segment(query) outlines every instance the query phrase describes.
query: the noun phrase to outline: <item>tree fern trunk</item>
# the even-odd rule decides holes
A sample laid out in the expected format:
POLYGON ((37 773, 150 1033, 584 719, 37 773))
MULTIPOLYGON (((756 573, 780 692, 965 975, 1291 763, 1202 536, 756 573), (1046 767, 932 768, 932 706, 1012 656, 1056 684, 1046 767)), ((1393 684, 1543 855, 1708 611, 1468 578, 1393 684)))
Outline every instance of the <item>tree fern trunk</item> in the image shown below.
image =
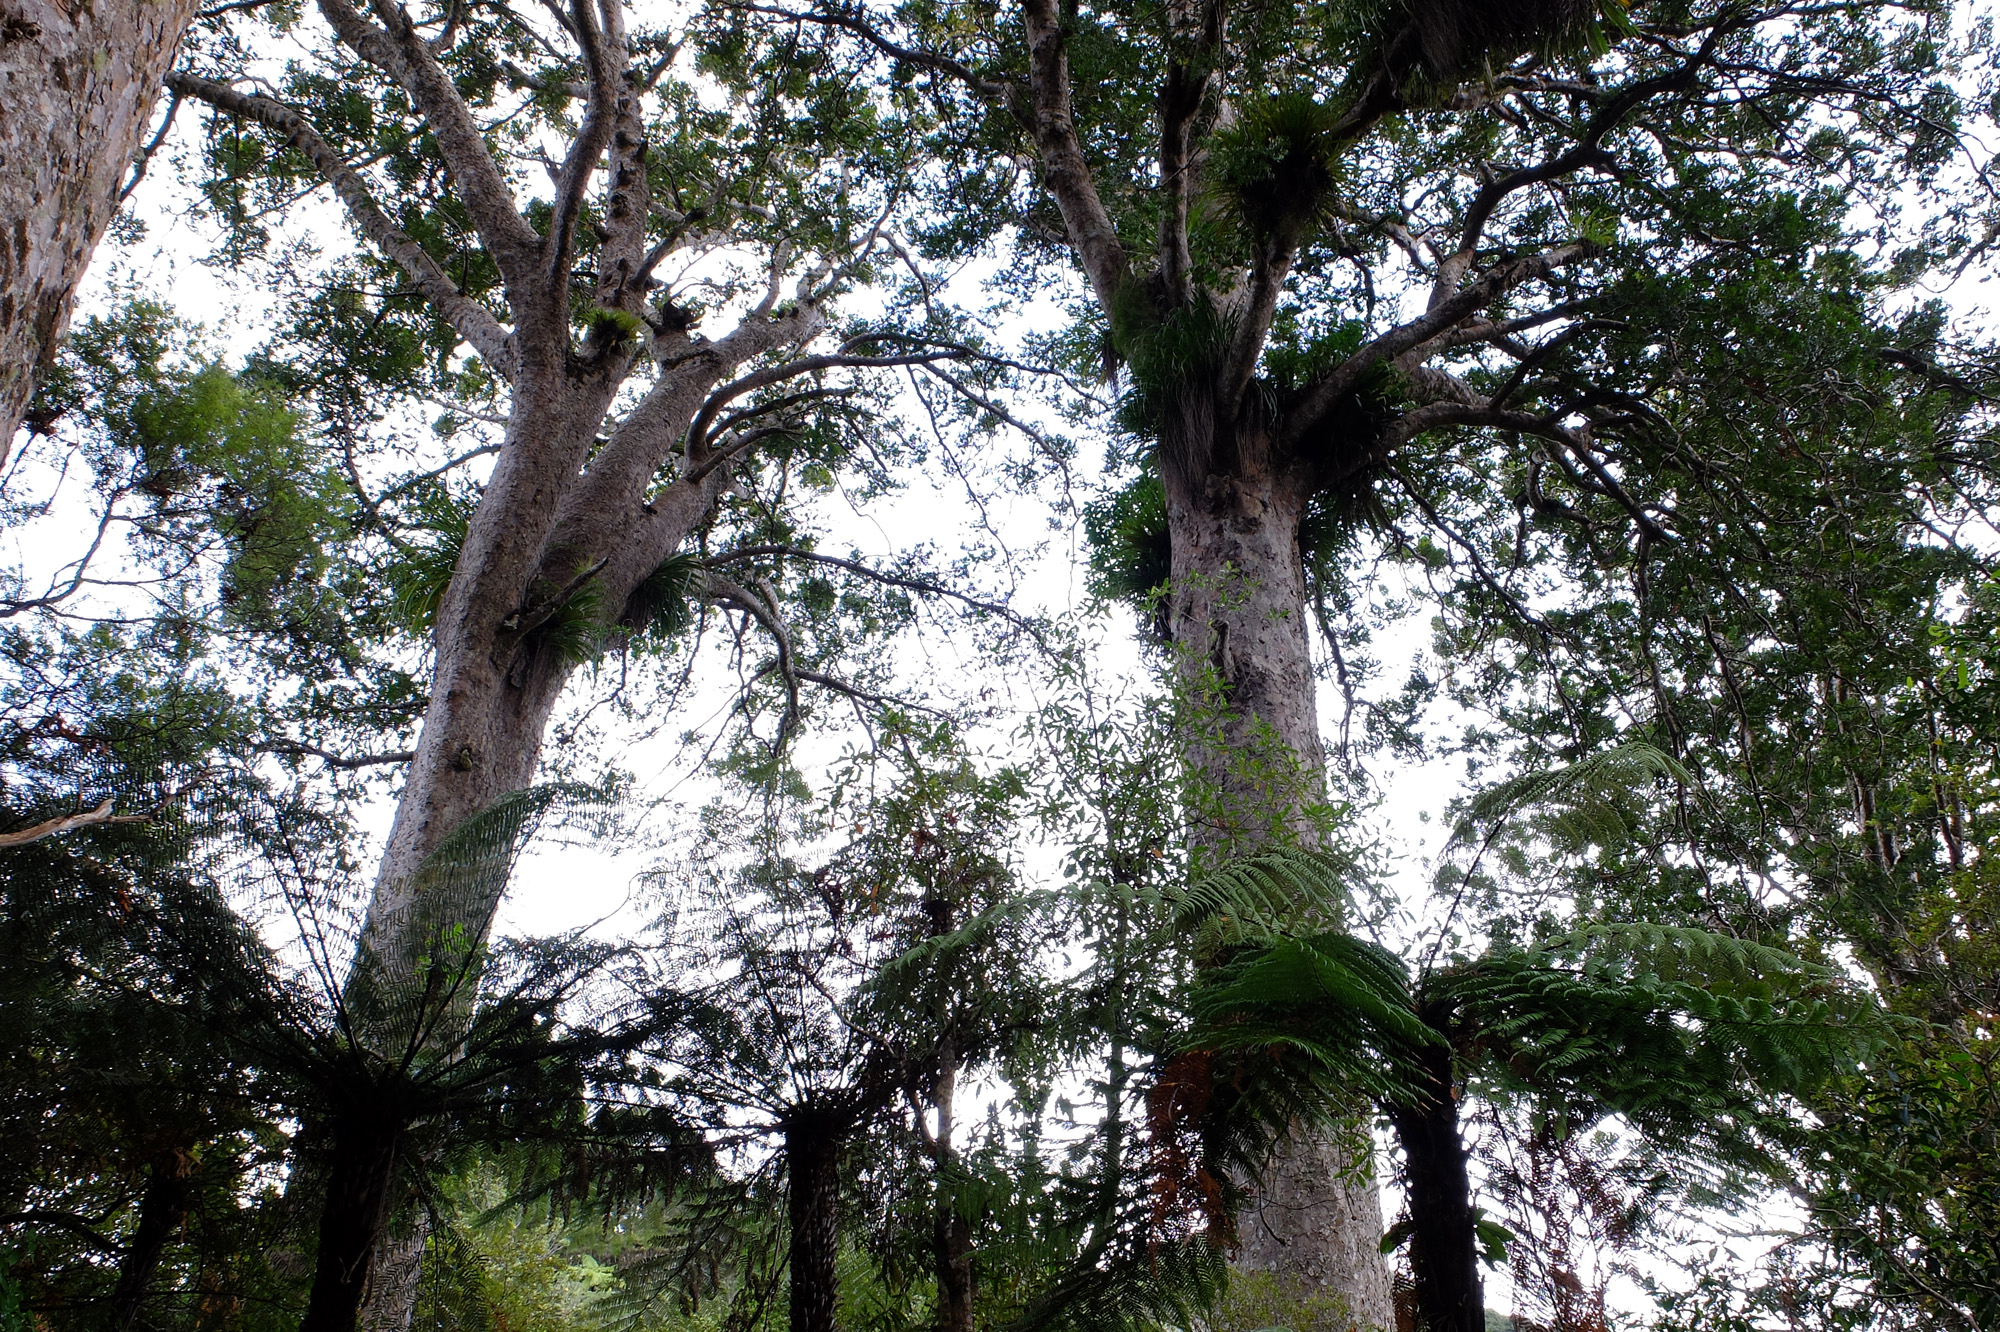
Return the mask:
POLYGON ((1478 1243, 1465 1146, 1461 1136, 1452 1079, 1452 1053, 1438 1049, 1423 1055, 1433 1094, 1423 1105, 1390 1106, 1390 1116, 1405 1154, 1408 1203, 1411 1223, 1410 1254, 1419 1332, 1484 1332, 1483 1290, 1478 1270, 1478 1243))
POLYGON ((188 1194, 187 1159, 179 1150, 169 1150, 154 1158, 148 1167, 148 1181, 141 1198, 138 1224, 120 1265, 119 1278, 114 1292, 112 1326, 122 1332, 135 1326, 147 1291, 166 1245, 185 1221, 188 1194))
POLYGON ((838 1272, 839 1134, 827 1115, 804 1109, 785 1126, 786 1167, 788 1176, 790 1332, 834 1332, 838 1292, 838 1272))
POLYGON ((360 1309, 370 1287, 375 1249, 389 1211, 401 1134, 398 1124, 375 1120, 356 1120, 334 1126, 326 1172, 315 1277, 300 1332, 354 1332, 360 1309))

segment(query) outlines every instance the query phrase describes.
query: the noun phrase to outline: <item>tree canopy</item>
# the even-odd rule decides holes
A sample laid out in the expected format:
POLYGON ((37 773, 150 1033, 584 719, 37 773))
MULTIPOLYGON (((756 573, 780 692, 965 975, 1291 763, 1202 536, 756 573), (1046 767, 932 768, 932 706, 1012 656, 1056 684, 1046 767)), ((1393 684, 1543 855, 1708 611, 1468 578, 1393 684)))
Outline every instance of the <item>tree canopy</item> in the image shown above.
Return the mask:
POLYGON ((221 5, 194 18, 115 238, 130 257, 154 242, 266 296, 254 320, 206 328, 140 266, 89 294, 0 484, 19 555, 0 589, 1 1109, 21 1147, 0 1175, 0 1328, 407 1327, 1485 1329, 1481 1266, 1507 1273, 1518 1327, 1983 1328, 2000 1315, 1993 754, 1995 346, 1971 294, 1992 260, 1993 31, 1943 3, 1074 3, 391 4, 221 5), (613 853, 640 906, 521 935, 518 885, 553 900, 613 853), (1781 1233, 1759 1253, 1717 1247, 1747 1220, 1781 1233))

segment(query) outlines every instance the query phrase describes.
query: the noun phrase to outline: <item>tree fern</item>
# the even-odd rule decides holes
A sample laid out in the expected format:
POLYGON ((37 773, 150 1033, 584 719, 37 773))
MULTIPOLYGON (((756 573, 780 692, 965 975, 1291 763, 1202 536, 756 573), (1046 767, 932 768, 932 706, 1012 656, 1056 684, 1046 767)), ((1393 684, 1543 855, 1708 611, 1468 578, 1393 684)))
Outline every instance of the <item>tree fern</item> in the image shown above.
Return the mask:
POLYGON ((1180 931, 1198 936, 1198 953, 1219 946, 1272 938, 1304 921, 1339 915, 1347 896, 1352 866, 1327 853, 1289 848, 1242 857, 1222 865, 1189 886, 1175 905, 1174 925, 1180 931))
POLYGON ((1524 773, 1482 792, 1471 803, 1465 816, 1454 826, 1453 843, 1474 842, 1482 825, 1491 832, 1531 806, 1545 811, 1544 826, 1550 836, 1571 845, 1611 844, 1628 838, 1632 826, 1623 803, 1637 791, 1663 778, 1685 786, 1693 782, 1685 767, 1667 753, 1644 741, 1628 741, 1567 765, 1524 773))

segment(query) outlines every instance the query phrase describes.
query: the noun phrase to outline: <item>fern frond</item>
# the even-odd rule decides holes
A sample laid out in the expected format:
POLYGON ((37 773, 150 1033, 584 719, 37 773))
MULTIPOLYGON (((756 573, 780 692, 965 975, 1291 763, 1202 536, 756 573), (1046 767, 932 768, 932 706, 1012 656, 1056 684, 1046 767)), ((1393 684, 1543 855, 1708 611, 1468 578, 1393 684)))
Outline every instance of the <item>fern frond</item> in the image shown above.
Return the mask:
POLYGON ((1669 754, 1646 742, 1632 741, 1602 751, 1565 766, 1524 773, 1479 794, 1453 830, 1452 845, 1472 842, 1481 826, 1490 828, 1533 806, 1549 810, 1548 830, 1552 836, 1577 845, 1602 845, 1624 840, 1632 831, 1619 801, 1663 777, 1681 784, 1693 783, 1687 769, 1669 754))
POLYGON ((1119 1332, 1149 1328, 1193 1326, 1211 1308, 1228 1280, 1227 1252, 1204 1235, 1139 1247, 1130 1252, 1078 1263, 1037 1296, 1016 1320, 1006 1326, 1006 1332, 1119 1332))
POLYGON ((1329 855, 1300 848, 1262 852, 1230 862, 1190 885, 1175 905, 1174 924, 1182 932, 1199 931, 1212 941, 1226 944, 1267 939, 1302 921, 1338 913, 1346 898, 1348 865, 1329 855))
POLYGON ((1438 973, 1427 981, 1426 999, 1454 1004, 1467 1031, 1477 1033, 1478 1077, 1495 1093, 1529 1100, 1577 1128, 1618 1113, 1660 1152, 1706 1152, 1717 1164, 1753 1166, 1762 1159, 1755 1128, 1774 1099, 1800 1094, 1858 1063, 1880 1036, 1866 996, 1841 987, 1831 973, 1777 949, 1702 931, 1639 923, 1593 926, 1528 949, 1499 946, 1475 962, 1438 973))
POLYGON ((1555 965, 1570 965, 1596 973, 1694 985, 1711 994, 1768 997, 1777 994, 1802 995, 1824 989, 1834 978, 1834 971, 1779 948, 1710 931, 1648 922, 1599 922, 1537 943, 1529 952, 1555 965))
POLYGON ((680 553, 665 560, 634 588, 619 616, 618 623, 630 633, 633 639, 658 647, 670 642, 693 623, 695 600, 704 566, 694 553, 680 553))

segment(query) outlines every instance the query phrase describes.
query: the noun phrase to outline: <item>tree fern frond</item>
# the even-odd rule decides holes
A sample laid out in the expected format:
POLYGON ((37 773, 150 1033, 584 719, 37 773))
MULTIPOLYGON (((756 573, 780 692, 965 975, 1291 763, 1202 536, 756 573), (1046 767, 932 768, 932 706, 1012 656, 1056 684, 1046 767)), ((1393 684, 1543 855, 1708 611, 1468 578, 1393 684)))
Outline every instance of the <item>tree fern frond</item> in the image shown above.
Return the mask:
POLYGON ((1121 1332, 1125 1329, 1192 1326, 1211 1307, 1228 1280, 1227 1252, 1203 1234, 1078 1263, 1039 1294, 1003 1332, 1121 1332))
POLYGON ((1832 969, 1805 960, 1791 952, 1765 944, 1704 930, 1646 922, 1600 922, 1536 943, 1530 954, 1560 964, 1573 964, 1590 972, 1696 985, 1712 994, 1768 997, 1774 994, 1800 995, 1824 990, 1836 977, 1832 969))
POLYGON ((1314 916, 1338 912, 1346 897, 1348 865, 1325 853, 1293 848, 1266 852, 1234 860, 1189 885, 1175 906, 1174 923, 1180 931, 1199 931, 1223 943, 1261 940, 1314 916))
POLYGON ((1550 810, 1548 829, 1554 837, 1580 845, 1605 844, 1623 840, 1631 830, 1618 800, 1663 777, 1688 785, 1694 780, 1680 762, 1657 747, 1642 741, 1629 741, 1564 766, 1525 773, 1490 788, 1476 797, 1452 833, 1452 845, 1474 842, 1479 826, 1492 827, 1533 806, 1550 810))

